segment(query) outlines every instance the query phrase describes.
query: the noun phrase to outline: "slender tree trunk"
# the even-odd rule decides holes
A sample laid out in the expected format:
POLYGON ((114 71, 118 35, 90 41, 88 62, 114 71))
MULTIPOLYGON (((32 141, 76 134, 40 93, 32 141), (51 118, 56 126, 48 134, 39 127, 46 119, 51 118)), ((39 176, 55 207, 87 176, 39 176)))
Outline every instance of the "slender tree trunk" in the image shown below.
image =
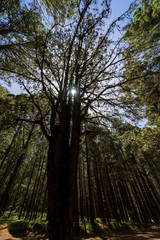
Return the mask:
POLYGON ((6 202, 9 196, 9 194, 13 186, 13 184, 17 175, 19 169, 23 161, 24 157, 26 153, 27 148, 30 140, 31 139, 34 127, 34 125, 33 125, 30 131, 27 139, 25 145, 24 145, 22 154, 20 155, 18 159, 15 167, 13 173, 12 173, 8 183, 4 192, 1 198, 0 203, 0 212, 2 212, 4 210, 6 202))
POLYGON ((134 224, 135 221, 132 207, 130 203, 130 199, 131 200, 128 195, 126 189, 125 185, 123 184, 123 180, 120 180, 118 183, 118 184, 122 198, 124 206, 125 206, 125 210, 126 209, 128 214, 130 218, 132 223, 134 224))
POLYGON ((84 182, 83 186, 84 185, 83 189, 84 187, 84 192, 85 206, 85 215, 87 218, 89 222, 89 204, 88 197, 87 184, 87 180, 85 174, 85 167, 83 162, 83 184, 84 182))
POLYGON ((36 204, 35 209, 35 213, 33 218, 36 219, 37 215, 38 211, 39 213, 41 202, 42 202, 41 197, 42 199, 42 194, 44 190, 46 175, 46 170, 43 175, 42 181, 41 184, 43 185, 41 185, 39 190, 38 193, 36 204))
POLYGON ((120 190, 118 186, 118 183, 117 182, 113 184, 117 185, 116 186, 116 196, 117 206, 118 210, 117 210, 120 217, 119 220, 123 221, 127 221, 128 220, 127 215, 126 209, 123 203, 122 199, 122 195, 120 194, 120 190))
POLYGON ((79 170, 79 196, 80 210, 80 215, 82 222, 84 219, 84 205, 83 190, 82 181, 83 177, 81 168, 84 166, 82 164, 82 167, 80 163, 79 170))
POLYGON ((19 194, 21 187, 21 186, 23 182, 24 177, 28 166, 28 164, 27 164, 23 173, 21 180, 19 184, 15 195, 14 200, 11 207, 8 217, 9 219, 10 217, 12 212, 15 207, 16 203, 17 199, 18 201, 19 194))
POLYGON ((134 217, 136 222, 140 222, 140 219, 138 215, 138 211, 136 210, 138 210, 135 206, 133 198, 131 194, 129 186, 125 183, 124 184, 126 188, 126 190, 129 196, 130 201, 132 206, 134 217))
POLYGON ((118 219, 116 220, 120 220, 119 215, 117 211, 118 210, 117 205, 116 198, 112 183, 110 177, 109 173, 108 166, 106 166, 106 173, 107 181, 109 192, 108 191, 109 197, 109 204, 111 207, 111 211, 113 218, 118 219))
POLYGON ((74 208, 74 230, 77 235, 80 231, 79 220, 79 213, 78 202, 79 204, 78 199, 78 191, 77 178, 76 180, 75 193, 74 208))
POLYGON ((134 176, 134 181, 132 185, 133 191, 134 189, 135 197, 137 200, 139 205, 142 212, 142 216, 143 216, 145 222, 150 222, 151 217, 150 212, 147 205, 145 200, 144 197, 143 192, 141 192, 141 186, 140 188, 137 182, 137 180, 134 176))
MULTIPOLYGON (((99 177, 98 173, 98 169, 97 162, 95 162, 94 164, 94 168, 95 178, 97 190, 97 197, 98 207, 97 205, 98 211, 98 215, 103 221, 105 224, 105 217, 106 219, 104 208, 103 198, 101 189, 99 177)), ((97 159, 95 160, 97 161, 97 159)))
POLYGON ((34 169, 35 169, 36 161, 38 159, 35 159, 32 170, 29 180, 28 185, 27 183, 27 188, 25 192, 22 204, 18 219, 20 219, 22 215, 23 210, 25 205, 26 199, 29 189, 30 185, 33 175, 34 169))
POLYGON ((91 176, 90 161, 89 156, 88 145, 87 138, 85 138, 85 142, 86 154, 87 170, 88 187, 89 197, 89 203, 90 217, 90 221, 92 225, 95 225, 95 211, 93 203, 93 198, 91 186, 91 176))
POLYGON ((14 135, 10 144, 6 151, 6 152, 2 160, 0 165, 0 169, 1 169, 4 163, 6 158, 7 158, 8 155, 15 140, 22 125, 22 124, 21 122, 15 134, 14 135))
POLYGON ((37 192, 39 188, 40 180, 42 172, 43 166, 45 160, 45 156, 44 156, 42 161, 39 162, 39 167, 37 173, 37 174, 34 185, 32 192, 32 194, 28 208, 27 215, 26 213, 26 218, 28 218, 28 216, 30 221, 32 219, 32 215, 34 211, 34 205, 37 194, 37 192), (40 170, 40 174, 39 172, 40 170), (29 216, 30 213, 30 217, 29 216))
POLYGON ((45 193, 44 191, 44 196, 42 204, 41 213, 41 219, 43 218, 44 208, 45 210, 45 205, 47 201, 47 194, 48 196, 47 191, 48 187, 47 189, 47 185, 46 183, 45 193))
POLYGON ((14 162, 14 160, 12 156, 11 159, 10 158, 7 164, 7 166, 3 175, 1 179, 0 180, 1 185, 0 186, 0 193, 4 193, 3 192, 5 189, 6 180, 9 176, 11 174, 9 174, 12 167, 12 165, 14 162))

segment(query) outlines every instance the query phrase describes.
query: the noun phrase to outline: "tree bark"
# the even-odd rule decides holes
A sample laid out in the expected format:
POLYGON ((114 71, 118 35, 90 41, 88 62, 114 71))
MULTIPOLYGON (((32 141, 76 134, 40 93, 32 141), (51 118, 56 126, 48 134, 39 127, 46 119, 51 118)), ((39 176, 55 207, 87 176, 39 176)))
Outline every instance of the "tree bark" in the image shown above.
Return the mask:
POLYGON ((74 204, 75 196, 74 192, 77 175, 78 162, 80 134, 80 119, 79 115, 74 108, 74 113, 72 119, 72 126, 71 126, 70 115, 67 111, 61 118, 58 128, 55 125, 50 128, 54 129, 53 133, 54 133, 49 142, 49 146, 47 166, 47 171, 48 203, 48 220, 49 240, 73 240, 73 228, 74 208, 74 204), (72 132, 69 128, 72 127, 72 132))

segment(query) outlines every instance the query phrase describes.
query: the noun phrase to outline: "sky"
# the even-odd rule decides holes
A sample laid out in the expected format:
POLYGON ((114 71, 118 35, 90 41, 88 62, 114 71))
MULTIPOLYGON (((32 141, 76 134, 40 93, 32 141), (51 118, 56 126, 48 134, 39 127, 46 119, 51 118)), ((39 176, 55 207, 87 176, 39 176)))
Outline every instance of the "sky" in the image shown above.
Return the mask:
MULTIPOLYGON (((128 9, 130 5, 133 1, 134 0, 112 0, 111 5, 112 12, 111 19, 112 20, 116 19, 118 17, 122 14, 128 9)), ((9 91, 13 94, 18 95, 16 94, 21 94, 22 92, 22 91, 17 83, 12 83, 11 87, 8 87, 5 83, 0 80, 1 84, 5 87, 7 87, 9 91)))
POLYGON ((127 10, 132 2, 134 1, 132 0, 112 0, 111 4, 112 12, 112 17, 115 18, 119 16, 127 10))

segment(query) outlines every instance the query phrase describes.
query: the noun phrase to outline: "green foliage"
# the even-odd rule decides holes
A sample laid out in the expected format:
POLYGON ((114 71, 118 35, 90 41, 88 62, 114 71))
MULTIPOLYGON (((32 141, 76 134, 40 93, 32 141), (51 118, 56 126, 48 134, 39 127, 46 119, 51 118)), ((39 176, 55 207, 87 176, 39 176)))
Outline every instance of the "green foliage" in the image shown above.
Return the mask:
POLYGON ((121 230, 121 223, 116 220, 114 220, 114 219, 110 221, 110 226, 111 230, 115 231, 116 232, 122 231, 121 230))
POLYGON ((47 233, 48 227, 48 221, 45 220, 47 219, 38 219, 38 218, 34 221, 29 221, 24 219, 18 220, 18 216, 17 213, 13 214, 12 215, 11 219, 8 219, 8 217, 9 211, 5 211, 5 213, 0 219, 0 224, 6 225, 9 226, 9 231, 14 234, 19 233, 25 233, 27 230, 35 232, 43 233, 47 233))
POLYGON ((28 230, 34 232, 43 233, 47 233, 47 228, 48 222, 38 221, 33 221, 29 222, 25 220, 18 220, 17 217, 12 217, 12 220, 7 220, 6 217, 1 217, 0 222, 2 224, 8 225, 10 233, 13 234, 22 233, 26 233, 27 231, 28 230))
POLYGON ((90 231, 88 232, 98 233, 103 231, 97 222, 95 221, 94 225, 93 223, 92 225, 89 221, 86 225, 86 230, 90 231))
POLYGON ((71 18, 75 13, 75 9, 78 5, 79 4, 79 0, 74 1, 68 0, 62 0, 58 1, 54 0, 41 0, 41 2, 45 7, 46 5, 47 10, 46 10, 48 14, 52 15, 56 21, 65 21, 65 19, 66 17, 71 18))
POLYGON ((130 222, 118 222, 117 220, 113 219, 109 222, 109 225, 110 229, 116 232, 129 231, 133 230, 134 228, 133 224, 130 222))
POLYGON ((127 100, 131 104, 131 108, 135 108, 140 107, 140 112, 146 112, 145 118, 146 116, 151 122, 151 123, 155 124, 159 121, 160 111, 160 102, 159 95, 160 97, 159 64, 160 56, 159 58, 160 41, 159 43, 160 35, 160 26, 159 17, 160 11, 159 4, 159 0, 150 0, 148 1, 139 1, 139 5, 134 11, 133 17, 133 21, 125 27, 126 33, 124 34, 124 38, 128 43, 128 49, 127 47, 123 55, 127 57, 126 63, 125 78, 132 78, 134 79, 124 86, 123 93, 125 93, 123 100, 127 100))
POLYGON ((96 218, 96 222, 99 223, 103 223, 103 220, 100 218, 96 218))
MULTIPOLYGON (((23 46, 32 47, 35 42, 33 35, 33 33, 38 32, 38 37, 40 42, 40 36, 42 36, 42 30, 44 27, 41 16, 40 15, 40 11, 36 8, 34 4, 28 4, 28 1, 10 0, 11 1, 2 0, 0 8, 0 37, 1 41, 0 46, 0 54, 1 62, 0 69, 13 64, 9 56, 14 55, 18 48, 22 48, 23 46)), ((1 79, 9 83, 12 78, 9 73, 6 77, 6 74, 1 74, 1 79)))

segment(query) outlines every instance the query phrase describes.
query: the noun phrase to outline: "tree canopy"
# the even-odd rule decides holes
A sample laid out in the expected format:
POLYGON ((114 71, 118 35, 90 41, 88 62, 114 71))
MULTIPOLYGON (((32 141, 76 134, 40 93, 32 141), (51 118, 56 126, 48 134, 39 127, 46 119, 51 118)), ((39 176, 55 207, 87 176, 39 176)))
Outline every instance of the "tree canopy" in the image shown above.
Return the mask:
POLYGON ((125 55, 129 55, 130 57, 126 62, 126 67, 125 74, 128 76, 134 76, 138 80, 132 81, 130 85, 126 85, 126 93, 127 99, 135 104, 145 108, 146 113, 145 117, 149 118, 154 124, 158 121, 159 115, 159 73, 159 55, 160 47, 159 43, 160 31, 159 12, 160 14, 159 2, 150 0, 151 1, 140 1, 133 14, 133 20, 130 24, 125 27, 126 32, 124 36, 125 40, 128 42, 128 46, 124 53, 125 55))

